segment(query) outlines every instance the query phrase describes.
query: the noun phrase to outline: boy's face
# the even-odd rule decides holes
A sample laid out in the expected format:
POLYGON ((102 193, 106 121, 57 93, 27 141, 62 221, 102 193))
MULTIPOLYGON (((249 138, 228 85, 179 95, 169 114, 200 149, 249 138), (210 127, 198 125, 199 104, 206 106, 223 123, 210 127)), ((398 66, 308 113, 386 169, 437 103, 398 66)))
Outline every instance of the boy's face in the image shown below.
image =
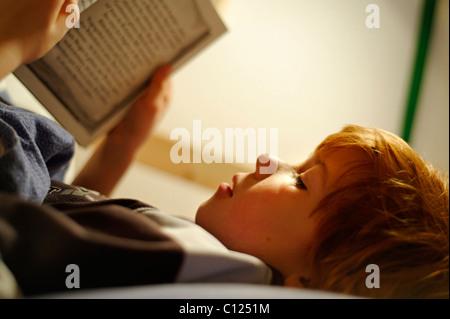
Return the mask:
POLYGON ((315 215, 310 216, 321 200, 334 189, 335 184, 350 162, 351 154, 347 151, 338 151, 327 157, 322 154, 315 154, 301 165, 291 165, 278 160, 278 170, 272 175, 263 175, 259 174, 260 159, 258 159, 255 173, 234 175, 233 185, 221 184, 215 194, 197 210, 196 223, 203 227, 221 241, 227 248, 255 256, 285 274, 303 267, 306 273, 308 266, 306 262, 308 249, 314 237, 316 222, 315 215))

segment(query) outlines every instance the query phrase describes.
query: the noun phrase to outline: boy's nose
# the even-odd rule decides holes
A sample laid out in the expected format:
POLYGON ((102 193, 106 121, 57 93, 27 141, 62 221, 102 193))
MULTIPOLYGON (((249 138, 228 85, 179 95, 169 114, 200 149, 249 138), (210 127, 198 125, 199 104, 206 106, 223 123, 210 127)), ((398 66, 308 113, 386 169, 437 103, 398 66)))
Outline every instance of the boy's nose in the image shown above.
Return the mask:
POLYGON ((269 176, 273 174, 278 170, 280 162, 280 160, 276 157, 269 154, 264 154, 257 157, 256 166, 255 177, 258 179, 262 179, 269 176))

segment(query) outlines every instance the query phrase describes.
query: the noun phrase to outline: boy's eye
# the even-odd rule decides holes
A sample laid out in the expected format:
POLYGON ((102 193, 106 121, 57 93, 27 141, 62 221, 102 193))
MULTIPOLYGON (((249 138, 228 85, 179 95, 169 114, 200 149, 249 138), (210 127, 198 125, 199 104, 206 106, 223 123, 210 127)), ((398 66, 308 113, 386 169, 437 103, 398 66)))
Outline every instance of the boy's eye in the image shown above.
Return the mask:
POLYGON ((307 190, 307 188, 305 184, 304 184, 300 174, 297 174, 296 177, 296 186, 300 188, 300 189, 307 190))

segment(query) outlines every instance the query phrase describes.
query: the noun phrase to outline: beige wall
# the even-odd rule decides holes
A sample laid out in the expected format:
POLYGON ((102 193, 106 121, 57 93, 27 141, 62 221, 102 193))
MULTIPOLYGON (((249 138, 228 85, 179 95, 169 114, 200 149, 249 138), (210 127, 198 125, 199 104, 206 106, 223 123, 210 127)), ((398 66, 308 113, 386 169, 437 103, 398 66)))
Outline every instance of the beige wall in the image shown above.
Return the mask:
MULTIPOLYGON (((214 127, 224 132, 224 128, 277 128, 279 132, 278 155, 288 161, 302 161, 324 137, 350 123, 379 127, 400 134, 415 50, 422 4, 422 0, 378 0, 374 1, 354 0, 220 0, 222 15, 229 29, 226 35, 174 75, 174 97, 171 109, 159 127, 156 136, 150 140, 138 158, 141 162, 215 189, 220 181, 230 181, 234 172, 253 169, 253 163, 243 165, 207 164, 189 164, 175 165, 170 160, 169 154, 174 141, 169 140, 171 130, 182 127, 192 132, 193 120, 201 120, 203 128, 214 127), (365 7, 371 3, 379 4, 381 12, 381 29, 368 29, 365 25, 366 14, 365 7)), ((448 84, 448 0, 438 1, 436 26, 425 74, 424 90, 421 97, 411 144, 427 158, 448 170, 449 97, 448 84)), ((29 107, 41 113, 46 113, 10 76, 7 81, 18 104, 29 107)), ((132 174, 133 178, 138 178, 139 174, 132 174)), ((172 204, 169 197, 167 203, 172 204)))
POLYGON ((411 143, 414 148, 426 158, 449 172, 449 0, 441 0, 437 2, 435 21, 430 45, 429 56, 424 73, 424 77, 423 88, 419 100, 416 121, 414 125, 411 139, 411 143))
MULTIPOLYGON (((315 1, 303 0, 222 0, 222 14, 230 32, 201 55, 174 75, 174 100, 170 111, 158 130, 157 141, 149 142, 154 146, 168 140, 172 129, 182 127, 192 132, 193 120, 201 120, 203 129, 210 127, 220 128, 224 136, 224 128, 279 128, 278 155, 288 161, 302 161, 323 138, 350 123, 380 127, 400 135, 408 92, 423 1, 415 0, 380 0, 376 1, 344 0, 340 1, 328 0, 315 1), (365 24, 366 6, 371 3, 379 4, 381 12, 381 29, 368 29, 365 24)), ((448 67, 440 67, 444 58, 448 58, 448 28, 446 42, 442 43, 445 35, 441 26, 435 35, 431 60, 427 73, 426 87, 414 134, 414 144, 421 153, 426 153, 438 166, 448 166, 448 136, 448 67), (447 51, 441 51, 447 42, 447 51)), ((215 165, 184 164, 178 167, 169 162, 167 169, 197 180, 208 179, 207 185, 216 184, 240 168, 225 164, 215 165)), ((449 21, 441 4, 438 8, 441 24, 449 21)), ((167 161, 171 144, 167 144, 162 155, 167 161)), ((156 158, 146 159, 142 156, 143 161, 157 162, 156 158)), ((253 164, 248 164, 243 169, 253 169, 253 164)))

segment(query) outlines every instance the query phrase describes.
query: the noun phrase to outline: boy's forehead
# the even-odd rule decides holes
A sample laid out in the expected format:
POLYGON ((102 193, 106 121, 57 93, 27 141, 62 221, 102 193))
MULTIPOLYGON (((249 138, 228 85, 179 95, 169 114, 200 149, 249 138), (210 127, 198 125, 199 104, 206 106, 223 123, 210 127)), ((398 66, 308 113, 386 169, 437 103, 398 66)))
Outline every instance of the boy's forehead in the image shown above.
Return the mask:
POLYGON ((346 171, 356 166, 359 166, 363 163, 369 163, 369 158, 365 152, 361 149, 350 147, 340 148, 342 147, 334 147, 336 148, 319 149, 314 152, 313 158, 317 163, 321 164, 327 168, 331 170, 344 170, 346 171))

